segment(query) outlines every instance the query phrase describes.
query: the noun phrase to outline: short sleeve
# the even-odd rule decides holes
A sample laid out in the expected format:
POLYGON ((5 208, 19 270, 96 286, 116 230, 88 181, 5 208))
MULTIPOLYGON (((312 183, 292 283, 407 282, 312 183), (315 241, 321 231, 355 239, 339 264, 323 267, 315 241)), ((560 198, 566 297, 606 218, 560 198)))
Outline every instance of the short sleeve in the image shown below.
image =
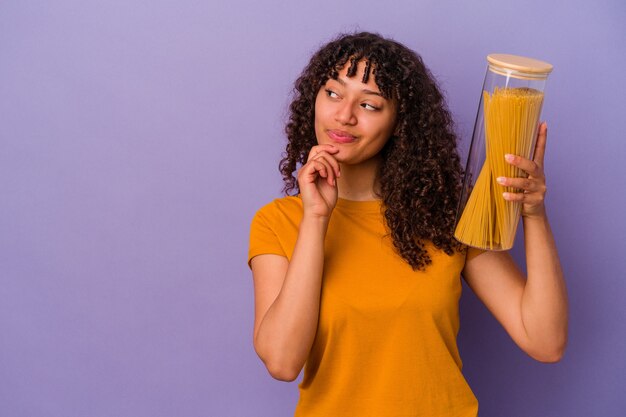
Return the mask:
POLYGON ((478 256, 487 251, 487 250, 472 247, 468 246, 466 249, 466 262, 478 256))
POLYGON ((263 254, 274 254, 283 256, 287 256, 282 246, 274 229, 271 220, 263 208, 255 214, 251 224, 248 258, 248 267, 251 261, 255 256, 263 254))

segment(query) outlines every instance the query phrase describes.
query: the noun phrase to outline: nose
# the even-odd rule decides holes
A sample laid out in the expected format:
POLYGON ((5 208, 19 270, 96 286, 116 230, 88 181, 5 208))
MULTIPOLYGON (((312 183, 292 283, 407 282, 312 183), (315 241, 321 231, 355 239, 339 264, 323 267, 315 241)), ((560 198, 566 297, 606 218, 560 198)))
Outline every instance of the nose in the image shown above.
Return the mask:
POLYGON ((357 121, 356 116, 354 110, 354 104, 349 101, 351 100, 344 100, 338 107, 335 116, 336 121, 344 125, 355 125, 357 121))

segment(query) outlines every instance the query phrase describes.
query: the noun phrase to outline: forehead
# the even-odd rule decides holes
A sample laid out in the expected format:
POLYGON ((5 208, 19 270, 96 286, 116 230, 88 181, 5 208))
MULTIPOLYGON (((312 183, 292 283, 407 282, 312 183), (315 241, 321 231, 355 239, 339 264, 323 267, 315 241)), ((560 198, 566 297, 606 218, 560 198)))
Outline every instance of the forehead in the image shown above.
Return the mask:
POLYGON ((365 58, 358 60, 359 61, 350 59, 346 62, 342 64, 340 63, 335 66, 329 78, 329 79, 333 79, 343 84, 355 84, 357 83, 368 87, 369 91, 377 93, 385 98, 389 98, 376 78, 376 64, 372 61, 365 58))

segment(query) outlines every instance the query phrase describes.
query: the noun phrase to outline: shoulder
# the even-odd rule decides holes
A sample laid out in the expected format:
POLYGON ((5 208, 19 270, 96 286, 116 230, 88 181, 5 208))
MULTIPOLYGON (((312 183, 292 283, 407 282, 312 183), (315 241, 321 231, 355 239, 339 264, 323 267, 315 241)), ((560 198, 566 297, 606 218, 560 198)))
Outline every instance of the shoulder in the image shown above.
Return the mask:
POLYGON ((275 231, 296 228, 299 226, 303 215, 303 207, 301 198, 298 196, 289 196, 278 198, 263 206, 256 212, 252 220, 252 229, 262 227, 271 229, 275 231))
POLYGON ((482 249, 481 249, 469 246, 465 246, 463 254, 464 252, 465 264, 469 263, 475 259, 480 255, 489 251, 482 249))
POLYGON ((268 219, 275 219, 278 217, 286 217, 290 218, 296 216, 301 216, 303 211, 302 199, 298 196, 285 196, 287 197, 277 198, 263 206, 255 213, 255 219, 260 217, 268 219))
POLYGON ((253 217, 250 228, 250 243, 248 259, 249 266, 252 258, 257 255, 264 254, 276 254, 290 258, 297 239, 299 226, 301 221, 303 212, 301 199, 298 197, 285 197, 276 199, 260 208, 253 217))

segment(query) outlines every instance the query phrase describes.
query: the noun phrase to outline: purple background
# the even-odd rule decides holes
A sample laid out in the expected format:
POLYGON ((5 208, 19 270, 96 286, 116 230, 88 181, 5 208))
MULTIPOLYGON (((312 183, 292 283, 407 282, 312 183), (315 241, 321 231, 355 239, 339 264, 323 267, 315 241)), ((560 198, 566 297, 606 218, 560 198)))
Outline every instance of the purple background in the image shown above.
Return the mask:
MULTIPOLYGON (((549 366, 532 361, 518 349, 470 291, 464 291, 460 343, 468 379, 481 403, 481 416, 617 416, 626 413, 625 215, 625 137, 626 4, 622 1, 449 2, 434 1, 275 1, 121 0, 17 1, 0 3, 0 417, 165 416, 271 417, 291 415, 297 396, 297 386, 272 380, 252 350, 253 290, 246 259, 249 223, 256 209, 280 194, 281 180, 276 167, 284 145, 282 130, 291 85, 312 52, 340 30, 367 29, 391 36, 420 52, 445 91, 466 148, 473 124, 488 52, 525 54, 552 62, 556 68, 547 85, 543 118, 550 122, 546 168, 549 185, 548 208, 568 283, 571 308, 570 343, 563 361, 549 366)), ((522 260, 519 241, 513 255, 522 260)))

